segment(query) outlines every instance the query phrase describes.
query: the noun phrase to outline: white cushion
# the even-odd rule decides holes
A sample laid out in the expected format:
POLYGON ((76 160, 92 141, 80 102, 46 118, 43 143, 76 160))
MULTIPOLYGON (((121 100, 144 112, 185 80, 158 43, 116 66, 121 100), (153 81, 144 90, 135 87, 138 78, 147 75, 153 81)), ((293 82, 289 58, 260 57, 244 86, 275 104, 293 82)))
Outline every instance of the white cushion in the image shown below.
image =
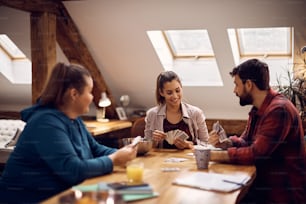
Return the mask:
POLYGON ((21 131, 24 129, 25 124, 26 123, 21 120, 5 119, 0 119, 0 148, 5 148, 8 143, 14 138, 16 134, 18 129, 21 131))

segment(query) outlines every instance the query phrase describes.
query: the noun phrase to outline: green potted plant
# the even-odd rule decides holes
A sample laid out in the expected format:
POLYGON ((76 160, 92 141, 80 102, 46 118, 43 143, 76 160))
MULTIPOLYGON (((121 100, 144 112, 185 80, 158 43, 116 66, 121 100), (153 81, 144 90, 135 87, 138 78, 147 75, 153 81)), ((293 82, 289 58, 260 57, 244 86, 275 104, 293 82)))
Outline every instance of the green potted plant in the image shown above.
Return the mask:
POLYGON ((276 86, 276 90, 284 95, 296 106, 300 113, 300 115, 303 121, 306 120, 306 61, 305 57, 306 53, 306 46, 302 48, 300 57, 297 62, 295 62, 292 68, 292 70, 288 70, 287 73, 286 79, 288 80, 289 84, 285 86, 281 84, 280 76, 277 81, 278 85, 276 86))
MULTIPOLYGON (((302 48, 301 53, 301 57, 297 60, 299 61, 293 64, 292 70, 288 70, 287 73, 286 79, 288 80, 289 84, 285 86, 284 85, 283 86, 279 77, 277 80, 278 84, 275 88, 278 92, 283 94, 284 95, 295 105, 299 112, 302 120, 305 134, 306 134, 306 50, 306 46, 302 48)), ((306 142, 306 135, 304 137, 306 142)))

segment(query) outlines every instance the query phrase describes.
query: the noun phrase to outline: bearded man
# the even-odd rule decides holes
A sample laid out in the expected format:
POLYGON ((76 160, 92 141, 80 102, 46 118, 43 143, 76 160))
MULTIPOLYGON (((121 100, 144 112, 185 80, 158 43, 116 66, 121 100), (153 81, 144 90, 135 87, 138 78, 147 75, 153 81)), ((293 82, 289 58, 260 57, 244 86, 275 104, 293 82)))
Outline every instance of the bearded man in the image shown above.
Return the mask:
POLYGON ((301 118, 295 106, 284 96, 272 90, 269 84, 269 69, 267 64, 257 59, 250 59, 235 67, 230 74, 234 79, 235 88, 234 93, 239 97, 241 106, 252 105, 247 123, 246 130, 239 136, 231 136, 221 144, 217 134, 211 134, 209 138, 209 142, 216 147, 222 147, 225 151, 211 151, 211 160, 214 161, 256 166, 256 177, 246 196, 239 203, 258 203, 262 204, 267 203, 306 203, 306 165, 304 141, 304 133, 301 118))

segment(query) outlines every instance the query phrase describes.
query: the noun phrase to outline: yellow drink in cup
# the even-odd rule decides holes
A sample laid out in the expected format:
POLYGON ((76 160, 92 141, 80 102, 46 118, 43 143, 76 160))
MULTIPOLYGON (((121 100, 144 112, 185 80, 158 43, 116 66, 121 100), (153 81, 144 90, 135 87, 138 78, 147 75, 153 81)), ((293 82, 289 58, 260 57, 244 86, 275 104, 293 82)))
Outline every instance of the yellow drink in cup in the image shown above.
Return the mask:
POLYGON ((138 162, 132 161, 127 164, 127 168, 126 169, 128 182, 137 184, 138 183, 142 183, 143 181, 143 176, 144 166, 142 162, 138 162))

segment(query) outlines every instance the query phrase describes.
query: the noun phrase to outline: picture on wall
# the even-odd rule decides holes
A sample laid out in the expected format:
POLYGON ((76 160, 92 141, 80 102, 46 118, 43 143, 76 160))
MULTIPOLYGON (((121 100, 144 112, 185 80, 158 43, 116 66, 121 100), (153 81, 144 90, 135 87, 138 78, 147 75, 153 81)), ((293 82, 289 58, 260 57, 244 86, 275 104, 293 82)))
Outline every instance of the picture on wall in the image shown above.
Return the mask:
POLYGON ((127 120, 127 116, 125 111, 123 107, 117 107, 116 110, 116 112, 120 120, 127 120))

